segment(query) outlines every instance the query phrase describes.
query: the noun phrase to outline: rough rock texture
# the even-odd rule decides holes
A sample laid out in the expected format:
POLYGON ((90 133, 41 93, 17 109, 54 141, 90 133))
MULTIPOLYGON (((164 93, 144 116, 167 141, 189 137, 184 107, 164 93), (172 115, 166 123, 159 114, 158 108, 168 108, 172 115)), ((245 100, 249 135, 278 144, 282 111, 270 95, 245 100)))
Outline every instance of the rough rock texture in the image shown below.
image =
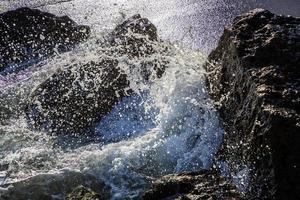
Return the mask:
POLYGON ((211 171, 201 171, 201 172, 185 174, 175 175, 169 175, 165 176, 153 183, 152 188, 145 193, 143 197, 144 200, 165 199, 170 199, 195 200, 202 199, 200 200, 209 199, 228 199, 226 200, 240 199, 242 198, 235 186, 231 184, 223 177, 219 174, 211 171))
MULTIPOLYGON (((156 27, 146 18, 142 18, 140 14, 137 14, 124 21, 122 24, 118 25, 106 39, 109 44, 113 46, 117 46, 118 48, 113 50, 113 54, 117 54, 121 55, 126 54, 130 58, 137 58, 146 57, 153 54, 157 52, 155 42, 159 40, 156 27)), ((145 61, 146 59, 141 63, 141 70, 145 79, 148 80, 151 75, 150 71, 147 69, 150 65, 154 65, 154 69, 158 77, 161 77, 165 69, 166 62, 162 61, 158 62, 157 60, 145 61)), ((167 49, 163 50, 167 52, 167 49)))
MULTIPOLYGON (((61 199, 65 199, 72 191, 77 193, 79 196, 79 191, 78 187, 82 187, 91 188, 94 192, 87 193, 86 190, 82 190, 82 196, 89 197, 93 196, 97 196, 101 199, 110 199, 110 187, 105 185, 105 184, 94 177, 90 175, 85 175, 81 173, 72 171, 67 171, 67 170, 57 174, 43 174, 35 176, 25 180, 3 186, 0 187, 8 187, 6 190, 1 188, 0 193, 0 200, 44 200, 61 199), (96 195, 97 193, 102 195, 96 195)), ((90 200, 92 199, 86 198, 86 200, 90 200)), ((74 198, 68 198, 74 200, 74 198)))
POLYGON ((67 197, 66 200, 99 200, 104 198, 99 195, 99 194, 83 186, 79 186, 73 190, 67 197))
POLYGON ((210 62, 215 62, 215 66, 207 65, 207 70, 211 72, 208 76, 212 95, 219 106, 220 111, 225 123, 226 133, 225 140, 218 159, 228 164, 231 172, 236 175, 241 170, 250 168, 249 179, 250 187, 245 190, 249 198, 268 199, 272 198, 283 199, 300 199, 300 121, 299 117, 300 81, 300 18, 277 16, 266 10, 256 9, 235 19, 233 25, 225 29, 217 48, 209 56, 210 62))
POLYGON ((133 16, 126 20, 115 28, 109 35, 107 39, 111 45, 120 46, 119 53, 128 54, 132 57, 136 57, 153 53, 154 51, 151 45, 147 44, 146 40, 151 41, 158 41, 157 29, 148 19, 140 17, 142 16, 138 14, 133 16), (143 37, 132 36, 132 34, 138 34, 143 37), (140 49, 140 47, 145 47, 145 49, 140 49))
MULTIPOLYGON (((127 20, 116 28, 106 39, 103 43, 99 44, 110 49, 104 53, 108 56, 100 57, 95 61, 84 64, 77 64, 70 66, 58 71, 35 89, 31 94, 26 111, 30 124, 35 128, 57 133, 65 132, 72 133, 81 133, 91 127, 110 111, 123 97, 132 93, 127 75, 119 66, 119 60, 113 58, 118 58, 126 55, 129 63, 132 58, 136 61, 142 61, 147 60, 146 57, 150 57, 154 51, 152 47, 158 39, 155 26, 147 19, 143 18, 138 14, 127 20)), ((139 64, 129 66, 140 68, 141 73, 145 80, 149 80, 152 70, 155 71, 155 76, 161 76, 162 71, 157 62, 152 59, 152 62, 142 62, 139 64)))
POLYGON ((0 14, 0 72, 9 66, 9 67, 14 68, 19 65, 25 65, 32 62, 43 58, 68 49, 81 42, 89 36, 90 30, 88 27, 78 25, 67 16, 58 17, 54 15, 34 9, 26 8, 22 8, 15 10, 0 14))
POLYGON ((58 133, 62 132, 75 133, 79 133, 89 127, 95 122, 99 120, 103 115, 107 114, 116 103, 120 101, 120 99, 126 95, 124 89, 128 87, 129 83, 126 78, 126 75, 122 74, 117 67, 118 63, 116 60, 103 59, 102 61, 97 63, 87 64, 76 67, 76 71, 80 74, 74 73, 70 70, 59 71, 53 75, 44 82, 32 93, 26 111, 30 122, 34 128, 58 133))

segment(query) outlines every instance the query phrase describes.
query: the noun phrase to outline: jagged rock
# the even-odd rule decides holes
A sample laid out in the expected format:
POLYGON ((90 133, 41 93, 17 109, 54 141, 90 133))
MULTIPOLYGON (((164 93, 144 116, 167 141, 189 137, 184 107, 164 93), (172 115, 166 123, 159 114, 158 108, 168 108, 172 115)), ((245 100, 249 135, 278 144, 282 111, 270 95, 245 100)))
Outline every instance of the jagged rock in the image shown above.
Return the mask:
MULTIPOLYGON (((78 196, 79 194, 78 187, 83 186, 81 187, 92 188, 90 189, 96 192, 91 192, 89 196, 85 191, 86 197, 96 196, 96 193, 101 194, 100 199, 110 199, 110 187, 103 182, 90 175, 86 175, 79 172, 64 170, 59 173, 53 174, 40 174, 24 180, 2 186, 1 185, 0 196, 0 200, 23 200, 27 199, 34 200, 38 200, 45 199, 43 200, 62 199, 66 199, 71 192, 77 191, 78 196)), ((71 200, 75 200, 74 198, 71 200)))
POLYGON ((153 183, 152 188, 145 193, 143 197, 144 200, 163 199, 180 199, 184 200, 213 199, 226 199, 228 200, 241 199, 242 197, 237 190, 232 184, 219 174, 215 172, 203 170, 203 171, 195 173, 191 173, 176 175, 169 175, 165 176, 153 183))
POLYGON ((67 197, 66 199, 69 200, 100 200, 104 198, 99 195, 99 194, 83 186, 79 186, 73 190, 67 197))
POLYGON ((225 29, 217 48, 210 55, 208 59, 216 65, 207 65, 208 75, 208 80, 213 98, 215 99, 225 123, 226 132, 224 144, 219 153, 218 160, 227 163, 232 174, 237 174, 241 170, 246 168, 250 170, 248 175, 250 187, 245 190, 249 198, 268 199, 272 198, 283 199, 300 199, 300 118, 299 114, 300 84, 299 66, 300 62, 300 19, 287 16, 277 16, 266 10, 257 9, 236 18, 231 26, 225 29))
POLYGON ((65 51, 84 40, 89 36, 90 30, 88 26, 79 26, 67 16, 58 17, 52 14, 29 8, 21 8, 0 14, 0 72, 9 67, 11 71, 14 71, 17 66, 29 64, 37 61, 54 54, 65 51))
POLYGON ((149 54, 154 53, 155 50, 149 45, 147 41, 158 41, 157 29, 147 18, 143 18, 138 14, 129 18, 119 25, 111 32, 107 38, 111 45, 120 46, 119 52, 128 54, 132 57, 138 57, 149 54), (132 34, 138 34, 143 37, 137 37, 132 34), (142 46, 145 49, 141 49, 142 46))
MULTIPOLYGON (((157 50, 155 49, 156 45, 152 41, 159 41, 156 27, 146 18, 142 18, 140 14, 138 14, 133 16, 126 20, 115 28, 112 33, 108 35, 107 40, 108 43, 113 46, 117 46, 119 48, 114 49, 114 53, 121 54, 126 54, 130 58, 143 57, 148 56, 154 54, 157 50)), ((151 62, 143 61, 142 62, 140 67, 143 74, 145 80, 148 80, 151 75, 150 71, 147 69, 150 65, 154 65, 154 69, 156 72, 157 77, 161 77, 164 72, 166 63, 160 63, 156 60, 152 60, 151 62)), ((167 49, 164 50, 167 51, 167 49)))
MULTIPOLYGON (((147 19, 137 15, 133 16, 120 25, 107 37, 103 43, 98 45, 108 46, 111 52, 105 52, 108 56, 99 58, 98 60, 84 64, 75 64, 58 71, 35 89, 30 96, 26 110, 29 123, 35 128, 57 133, 65 132, 70 133, 81 133, 91 127, 110 111, 123 97, 132 94, 127 74, 120 68, 118 59, 113 59, 124 55, 131 59, 135 59, 144 61, 147 56, 150 57, 154 51, 152 45, 156 43, 158 37, 154 25, 147 19)), ((137 65, 132 65, 132 67, 140 68, 141 74, 147 82, 153 70, 156 76, 161 76, 163 71, 158 62, 154 60, 151 62, 142 62, 137 65)))

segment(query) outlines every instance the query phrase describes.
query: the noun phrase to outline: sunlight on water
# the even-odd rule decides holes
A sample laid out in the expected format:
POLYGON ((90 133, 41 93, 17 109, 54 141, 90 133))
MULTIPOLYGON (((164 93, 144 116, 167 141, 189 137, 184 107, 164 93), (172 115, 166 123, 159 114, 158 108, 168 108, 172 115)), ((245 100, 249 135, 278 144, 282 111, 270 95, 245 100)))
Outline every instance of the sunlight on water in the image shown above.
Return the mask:
MULTIPOLYGON (((5 109, 2 105, 10 105, 13 109, 9 110, 12 117, 9 121, 2 120, 1 133, 1 169, 8 174, 6 181, 15 181, 50 171, 66 168, 93 175, 112 187, 113 198, 117 199, 121 197, 139 195, 152 179, 168 173, 176 173, 194 171, 211 166, 213 157, 221 141, 223 133, 220 127, 217 115, 204 88, 204 72, 202 66, 206 60, 200 52, 189 50, 177 44, 172 45, 166 42, 158 42, 153 44, 158 52, 150 57, 133 60, 123 56, 118 58, 121 67, 128 75, 131 82, 130 87, 137 93, 131 97, 126 97, 96 126, 95 133, 99 136, 97 140, 90 139, 86 136, 78 136, 74 138, 70 136, 51 136, 46 133, 29 131, 23 116, 19 111, 25 102, 20 99, 26 99, 35 84, 36 86, 56 70, 67 67, 72 63, 87 63, 108 56, 106 47, 91 46, 97 39, 93 38, 80 46, 72 52, 66 53, 47 62, 33 67, 25 72, 21 72, 17 75, 11 75, 10 80, 3 76, 1 80, 7 84, 1 90, 1 108, 5 114, 5 109), (147 83, 142 81, 139 67, 144 59, 153 60, 161 59, 168 62, 168 66, 164 75, 160 79, 153 77, 147 83), (167 47, 168 51, 163 51, 167 47)), ((73 65, 72 69, 73 73, 77 73, 77 65, 73 65)), ((95 80, 99 85, 102 80, 95 80)))
MULTIPOLYGON (((206 57, 200 52, 186 47, 181 43, 161 41, 155 42, 147 41, 156 51, 150 56, 134 58, 113 53, 119 51, 118 46, 101 45, 107 31, 101 32, 95 31, 90 39, 84 43, 77 46, 73 51, 55 56, 32 66, 15 74, 0 75, 0 185, 32 178, 40 174, 60 174, 61 170, 66 169, 91 175, 96 178, 103 181, 112 188, 112 199, 131 198, 142 195, 143 190, 156 178, 171 173, 178 173, 196 171, 209 168, 212 164, 214 156, 222 140, 223 132, 216 112, 205 89, 204 70, 202 66, 206 61, 206 57), (94 135, 51 135, 45 131, 37 132, 29 129, 23 111, 26 105, 28 97, 39 85, 54 73, 60 70, 70 70, 73 75, 90 73, 81 70, 80 66, 93 62, 99 62, 102 58, 117 59, 118 65, 127 76, 130 81, 130 87, 136 94, 124 98, 95 126, 94 135), (167 63, 164 75, 160 79, 155 76, 155 69, 150 64, 147 69, 151 75, 149 80, 145 81, 142 66, 146 63, 157 62, 167 63)), ((81 87, 85 88, 85 83, 92 81, 96 86, 101 85, 102 81, 98 76, 91 80, 86 79, 80 83, 81 87)))
MULTIPOLYGON (((269 0, 250 0, 246 1, 224 0, 108 0, 1 0, 0 5, 0 12, 26 6, 61 16, 67 15, 77 23, 91 27, 91 38, 77 46, 70 52, 60 54, 55 50, 56 55, 41 61, 33 59, 29 60, 18 69, 5 69, 0 72, 0 196, 13 187, 9 184, 22 183, 15 188, 26 191, 22 186, 27 184, 37 193, 45 187, 51 192, 53 185, 63 188, 69 188, 64 179, 73 181, 79 177, 86 177, 85 181, 90 182, 93 178, 111 188, 111 199, 139 199, 143 193, 150 185, 153 180, 167 174, 175 173, 192 172, 210 168, 224 135, 223 129, 219 121, 219 117, 206 90, 204 65, 207 61, 206 56, 217 44, 225 26, 229 24, 234 17, 252 8, 263 7, 281 14, 291 14, 300 15, 294 0, 283 1, 269 0), (41 84, 55 73, 67 70, 74 78, 68 91, 78 87, 89 92, 87 96, 98 97, 99 88, 106 89, 113 84, 104 81, 100 76, 105 72, 98 64, 103 60, 117 61, 117 65, 122 73, 126 74, 130 84, 126 91, 133 91, 132 95, 124 97, 116 106, 87 132, 75 135, 62 134, 58 135, 50 133, 50 122, 46 120, 41 131, 34 131, 24 112, 30 96, 41 84), (119 53, 123 50, 121 46, 108 45, 107 38, 112 29, 129 17, 138 13, 149 19, 157 28, 159 36, 163 41, 151 41, 147 38, 143 38, 155 52, 140 56, 129 56, 125 53, 119 53), (157 77, 157 70, 165 71, 162 77, 157 77)), ((220 162, 221 174, 232 176, 232 181, 242 192, 248 187, 251 170, 245 165, 237 174, 231 174, 228 163, 220 162)), ((55 199, 64 199, 65 194, 58 190, 58 195, 51 196, 55 199)), ((37 100, 35 104, 42 108, 41 103, 37 100)), ((50 113, 40 112, 46 116, 50 113)), ((36 114, 34 108, 31 114, 36 114)))

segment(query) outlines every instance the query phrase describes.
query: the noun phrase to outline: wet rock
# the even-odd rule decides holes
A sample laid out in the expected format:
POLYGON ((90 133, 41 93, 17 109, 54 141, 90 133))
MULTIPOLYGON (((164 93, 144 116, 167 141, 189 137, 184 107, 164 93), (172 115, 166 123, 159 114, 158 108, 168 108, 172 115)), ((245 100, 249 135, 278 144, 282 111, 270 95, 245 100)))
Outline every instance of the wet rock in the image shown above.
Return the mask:
MULTIPOLYGON (((147 18, 143 18, 140 14, 136 14, 123 22, 119 25, 108 35, 107 40, 108 43, 113 46, 117 46, 119 48, 114 49, 114 53, 121 55, 126 54, 130 58, 137 58, 146 57, 153 54, 157 52, 157 44, 160 40, 157 34, 157 29, 147 18)), ((147 81, 151 75, 151 72, 147 69, 150 65, 154 65, 154 69, 158 77, 161 77, 164 72, 166 63, 163 61, 158 62, 158 60, 153 60, 149 61, 142 61, 142 62, 140 67, 144 77, 147 81)), ((167 49, 163 50, 167 52, 167 49)))
POLYGON ((61 52, 68 50, 84 40, 89 36, 90 30, 88 26, 79 26, 72 20, 66 16, 59 17, 52 14, 29 8, 21 8, 0 14, 0 72, 5 69, 10 72, 52 55, 61 52))
MULTIPOLYGON (((34 176, 25 180, 14 183, 1 186, 0 195, 0 200, 22 200, 27 199, 34 200, 38 200, 45 199, 43 200, 61 199, 65 199, 72 192, 73 195, 75 191, 79 196, 79 192, 82 191, 82 195, 88 199, 88 197, 96 197, 97 193, 101 194, 100 199, 110 199, 110 187, 105 185, 105 184, 97 179, 93 176, 84 174, 77 172, 65 170, 59 173, 53 174, 42 174, 34 176), (79 190, 80 187, 92 188, 90 189, 96 192, 86 192, 90 190, 79 190)), ((68 198, 74 200, 74 198, 68 198)))
POLYGON ((153 183, 152 188, 145 193, 143 197, 144 200, 161 199, 183 199, 187 200, 206 199, 240 199, 242 198, 235 186, 234 186, 228 181, 217 173, 210 171, 203 170, 203 171, 195 173, 191 173, 176 175, 169 175, 165 176, 153 183))
POLYGON ((80 186, 76 188, 67 196, 66 200, 99 200, 104 198, 99 195, 99 194, 83 186, 80 186))
POLYGON ((154 53, 154 48, 150 49, 153 45, 157 44, 157 34, 154 25, 149 22, 149 20, 136 15, 117 27, 100 45, 107 46, 109 50, 105 52, 105 56, 97 58, 97 60, 82 64, 77 64, 69 66, 59 70, 34 90, 30 96, 26 110, 27 117, 29 122, 33 128, 58 133, 81 133, 86 131, 91 127, 110 111, 123 97, 132 94, 132 90, 126 73, 119 65, 120 60, 114 59, 124 55, 128 62, 141 62, 136 65, 134 64, 125 63, 126 65, 139 69, 129 73, 135 73, 140 70, 143 78, 141 81, 147 81, 153 71, 155 76, 161 76, 162 72, 159 63, 155 59, 150 62, 148 58, 154 53))
POLYGON ((108 113, 116 103, 120 101, 126 94, 125 89, 129 87, 129 82, 126 77, 117 66, 118 62, 116 60, 104 59, 97 63, 90 63, 79 66, 73 66, 69 70, 59 71, 53 75, 40 85, 38 87, 31 95, 26 111, 30 124, 35 128, 41 130, 58 133, 64 132, 71 133, 79 133, 90 127, 102 117, 108 113), (71 72, 74 68, 79 74, 71 72))
POLYGON ((300 199, 300 116, 299 112, 300 88, 300 73, 299 69, 300 57, 300 19, 287 16, 277 16, 266 10, 257 9, 236 18, 231 26, 225 29, 217 48, 210 55, 208 59, 216 65, 207 65, 207 69, 210 73, 207 78, 209 82, 212 95, 219 107, 226 129, 225 141, 218 155, 218 160, 228 166, 230 173, 235 176, 244 169, 249 169, 248 180, 246 191, 247 195, 252 198, 265 199, 275 198, 280 199, 300 199))
POLYGON ((147 18, 143 18, 138 14, 129 18, 119 25, 111 32, 107 38, 110 44, 115 46, 119 46, 120 48, 118 52, 119 53, 127 54, 132 57, 138 57, 149 54, 153 53, 155 51, 149 43, 151 41, 158 41, 157 29, 147 18))

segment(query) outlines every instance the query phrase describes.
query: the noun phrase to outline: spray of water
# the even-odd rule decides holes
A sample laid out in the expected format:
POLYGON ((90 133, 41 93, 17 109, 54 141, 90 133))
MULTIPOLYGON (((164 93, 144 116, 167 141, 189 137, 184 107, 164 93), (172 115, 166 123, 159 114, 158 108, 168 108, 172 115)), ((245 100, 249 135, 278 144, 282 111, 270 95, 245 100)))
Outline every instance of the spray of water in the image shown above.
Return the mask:
MULTIPOLYGON (((167 42, 152 42, 152 47, 156 50, 154 54, 145 57, 131 58, 125 55, 116 55, 111 53, 118 51, 117 47, 98 45, 103 36, 96 35, 87 42, 77 47, 74 51, 57 56, 18 73, 0 77, 1 90, 0 107, 1 116, 0 135, 0 169, 2 176, 2 183, 15 182, 41 174, 54 173, 66 168, 75 171, 91 175, 102 180, 112 188, 112 199, 116 199, 139 196, 145 188, 149 186, 151 180, 165 174, 195 171, 210 167, 214 156, 222 139, 223 133, 219 123, 217 114, 205 90, 205 83, 203 65, 206 61, 204 56, 200 52, 185 48, 179 44, 171 44, 167 42), (125 98, 106 116, 99 123, 95 128, 95 134, 92 139, 88 135, 74 136, 56 136, 30 130, 27 125, 22 112, 28 96, 39 84, 58 70, 71 69, 74 74, 78 73, 77 66, 99 60, 104 58, 110 58, 117 59, 120 67, 130 81, 130 88, 134 91, 134 95, 125 98), (144 81, 141 66, 145 63, 155 62, 160 61, 168 64, 164 74, 160 79, 154 75, 150 77, 148 81, 144 81)), ((95 85, 101 84, 101 80, 96 78, 95 85)), ((151 74, 155 74, 155 69, 150 67, 151 74)))

